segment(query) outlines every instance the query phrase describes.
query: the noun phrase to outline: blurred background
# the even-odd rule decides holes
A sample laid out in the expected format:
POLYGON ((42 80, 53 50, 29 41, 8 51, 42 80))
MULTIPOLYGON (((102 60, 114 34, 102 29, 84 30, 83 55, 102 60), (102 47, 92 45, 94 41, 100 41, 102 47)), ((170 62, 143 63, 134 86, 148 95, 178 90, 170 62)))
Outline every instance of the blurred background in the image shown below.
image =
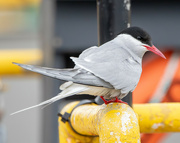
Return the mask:
MULTIPOLYGON (((58 132, 57 113, 64 104, 72 100, 77 97, 67 99, 49 106, 42 110, 40 108, 27 111, 13 116, 8 116, 12 112, 37 104, 58 94, 59 90, 59 85, 63 82, 26 71, 10 63, 17 62, 58 68, 73 67, 73 63, 70 61, 69 56, 78 56, 81 51, 98 43, 97 32, 97 25, 96 0, 0 0, 0 143, 24 142, 29 143, 58 143, 58 132)), ((138 26, 148 31, 152 38, 154 43, 167 57, 166 62, 150 53, 146 54, 143 63, 143 73, 139 84, 133 94, 133 103, 161 102, 180 102, 180 69, 179 54, 180 42, 179 38, 180 28, 180 1, 176 0, 167 1, 165 0, 131 0, 131 26, 138 26)), ((170 134, 146 134, 142 135, 142 143, 179 143, 179 133, 174 133, 170 134)))

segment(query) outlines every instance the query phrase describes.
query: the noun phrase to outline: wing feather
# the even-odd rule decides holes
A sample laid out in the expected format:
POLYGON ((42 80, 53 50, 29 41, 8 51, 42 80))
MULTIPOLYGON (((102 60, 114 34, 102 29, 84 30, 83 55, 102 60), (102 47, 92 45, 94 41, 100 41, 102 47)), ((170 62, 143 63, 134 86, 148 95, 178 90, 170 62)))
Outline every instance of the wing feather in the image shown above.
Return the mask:
POLYGON ((98 48, 91 48, 84 52, 78 58, 70 57, 77 66, 90 72, 109 83, 116 89, 121 89, 121 93, 126 93, 134 90, 139 80, 141 73, 141 64, 135 61, 132 56, 127 50, 122 47, 120 47, 111 41, 98 48))

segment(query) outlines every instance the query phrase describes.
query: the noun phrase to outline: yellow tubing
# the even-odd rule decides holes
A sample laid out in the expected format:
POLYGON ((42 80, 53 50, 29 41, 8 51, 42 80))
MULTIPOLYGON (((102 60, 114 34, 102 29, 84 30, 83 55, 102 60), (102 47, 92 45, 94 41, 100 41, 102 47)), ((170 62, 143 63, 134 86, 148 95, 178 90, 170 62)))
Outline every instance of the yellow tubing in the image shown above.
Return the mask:
POLYGON ((133 107, 134 111, 138 114, 139 118, 140 132, 143 133, 154 133, 173 132, 180 132, 180 103, 153 103, 149 104, 134 104, 133 107))

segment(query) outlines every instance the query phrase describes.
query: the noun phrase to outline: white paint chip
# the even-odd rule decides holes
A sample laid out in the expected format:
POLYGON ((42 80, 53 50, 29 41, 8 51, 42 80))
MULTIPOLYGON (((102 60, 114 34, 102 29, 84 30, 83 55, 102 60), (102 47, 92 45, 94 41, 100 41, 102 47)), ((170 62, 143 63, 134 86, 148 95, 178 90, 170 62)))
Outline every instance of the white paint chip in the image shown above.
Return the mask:
POLYGON ((128 125, 130 122, 130 114, 127 112, 123 112, 123 116, 122 114, 123 117, 121 119, 122 125, 121 130, 124 132, 126 132, 128 125))
POLYGON ((165 125, 162 123, 154 123, 152 126, 153 129, 156 129, 160 127, 163 127, 165 125))
POLYGON ((121 106, 122 110, 123 109, 127 106, 123 104, 121 106))
POLYGON ((115 136, 117 140, 117 142, 115 143, 122 143, 120 140, 120 136, 115 136))
POLYGON ((124 0, 124 4, 126 9, 129 11, 131 6, 130 4, 130 0, 124 0))

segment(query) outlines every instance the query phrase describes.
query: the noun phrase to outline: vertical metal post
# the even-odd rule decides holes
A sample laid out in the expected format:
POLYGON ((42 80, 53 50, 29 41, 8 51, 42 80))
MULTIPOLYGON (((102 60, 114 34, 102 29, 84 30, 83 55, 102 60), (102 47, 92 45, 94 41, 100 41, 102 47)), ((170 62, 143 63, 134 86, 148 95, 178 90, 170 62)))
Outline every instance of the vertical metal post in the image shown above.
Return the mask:
MULTIPOLYGON (((131 6, 130 0, 97 0, 97 12, 98 30, 98 45, 100 45, 112 39, 117 36, 117 34, 121 32, 124 29, 130 26, 130 22, 131 6)), ((132 93, 131 93, 122 100, 128 103, 131 107, 132 103, 132 93)))
MULTIPOLYGON (((40 31, 41 44, 43 51, 43 66, 49 67, 53 67, 54 63, 54 51, 53 47, 54 29, 54 19, 55 13, 54 15, 55 9, 55 0, 43 0, 41 4, 41 10, 40 31)), ((54 118, 57 113, 56 108, 55 109, 56 104, 53 104, 53 105, 43 110, 42 109, 43 114, 42 119, 42 142, 45 143, 53 143, 57 142, 58 136, 56 129, 57 125, 56 124, 56 118, 54 118)), ((54 82, 51 78, 43 76, 43 100, 51 99, 54 94, 54 82)))

